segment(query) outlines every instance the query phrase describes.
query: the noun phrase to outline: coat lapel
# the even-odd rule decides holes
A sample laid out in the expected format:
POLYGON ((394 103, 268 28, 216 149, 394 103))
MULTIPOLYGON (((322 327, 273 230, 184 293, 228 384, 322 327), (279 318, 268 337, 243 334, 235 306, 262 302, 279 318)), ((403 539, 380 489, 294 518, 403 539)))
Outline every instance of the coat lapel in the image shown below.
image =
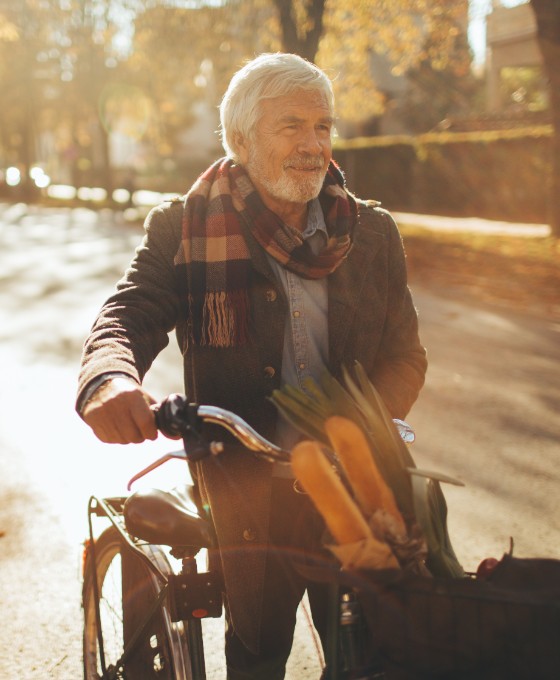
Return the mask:
POLYGON ((355 232, 353 246, 345 261, 334 273, 329 276, 328 285, 328 296, 329 308, 328 315, 329 337, 329 369, 335 375, 339 375, 344 355, 344 348, 356 314, 360 314, 369 301, 363 299, 362 291, 369 271, 374 265, 374 260, 384 240, 383 236, 372 229, 365 229, 361 223, 365 216, 361 215, 355 232))

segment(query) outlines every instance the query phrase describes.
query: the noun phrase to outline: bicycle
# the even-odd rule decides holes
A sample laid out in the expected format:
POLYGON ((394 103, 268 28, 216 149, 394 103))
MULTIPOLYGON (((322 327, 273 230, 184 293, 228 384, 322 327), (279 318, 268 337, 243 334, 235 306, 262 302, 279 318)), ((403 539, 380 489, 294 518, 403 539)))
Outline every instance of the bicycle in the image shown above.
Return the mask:
MULTIPOLYGON (((432 680, 439 677, 466 680, 554 680, 560 666, 560 559, 517 559, 508 554, 483 580, 466 573, 465 578, 424 577, 402 571, 379 572, 341 571, 335 562, 315 568, 314 576, 329 583, 329 615, 323 680, 432 680)), ((201 619, 222 615, 222 586, 218 572, 212 569, 198 573, 195 555, 203 548, 216 549, 212 526, 197 506, 192 487, 184 486, 181 490, 136 492, 127 497, 100 499, 92 496, 88 505, 89 538, 84 555, 84 680, 160 680, 206 680, 201 619), (103 517, 111 523, 96 540, 93 531, 93 517, 103 517), (172 558, 180 562, 180 568, 175 568, 172 558)), ((195 406, 179 395, 171 395, 157 408, 156 423, 163 433, 183 436, 184 450, 166 454, 133 477, 128 486, 170 459, 193 460, 222 453, 223 445, 206 441, 199 432, 203 422, 217 423, 234 434, 247 448, 266 460, 288 463, 290 455, 264 439, 235 414, 212 406, 195 406)), ((403 440, 411 442, 415 436, 405 423, 395 422, 403 440)))
MULTIPOLYGON (((114 680, 120 678, 139 680, 205 680, 206 675, 201 618, 222 616, 222 584, 217 570, 198 572, 196 556, 201 549, 213 550, 217 547, 211 523, 200 510, 192 487, 185 484, 181 489, 138 491, 127 497, 98 498, 92 495, 88 504, 89 537, 84 552, 83 587, 82 601, 84 614, 83 655, 85 680, 114 680), (93 517, 105 518, 111 524, 95 539, 93 517), (181 563, 178 570, 170 557, 181 563)), ((220 442, 207 442, 200 433, 202 423, 218 424, 230 432, 249 450, 259 457, 272 462, 289 463, 290 454, 265 439, 235 414, 216 407, 190 404, 182 395, 170 395, 156 409, 156 423, 160 431, 171 436, 183 435, 184 449, 166 454, 135 475, 128 484, 128 490, 139 479, 171 459, 193 461, 224 452, 220 442)), ((353 674, 364 665, 367 645, 358 603, 351 589, 333 583, 330 587, 330 609, 325 680, 367 676, 353 674)), ((396 421, 404 440, 413 441, 413 431, 403 421, 396 421)))

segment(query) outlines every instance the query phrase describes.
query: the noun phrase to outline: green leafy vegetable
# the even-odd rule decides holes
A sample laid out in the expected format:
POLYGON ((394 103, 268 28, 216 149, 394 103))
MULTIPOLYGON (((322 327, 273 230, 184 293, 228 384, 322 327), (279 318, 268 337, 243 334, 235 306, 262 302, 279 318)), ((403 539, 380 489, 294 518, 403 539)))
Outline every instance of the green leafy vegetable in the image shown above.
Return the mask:
POLYGON ((327 372, 322 375, 319 384, 310 379, 304 382, 304 389, 287 386, 273 392, 271 399, 281 413, 292 425, 306 436, 329 447, 330 443, 325 431, 324 424, 329 417, 335 415, 347 418, 361 427, 367 439, 371 453, 380 472, 392 490, 402 514, 409 525, 419 524, 428 548, 428 565, 434 576, 459 577, 464 573, 452 547, 447 527, 447 507, 439 481, 462 485, 459 481, 442 474, 418 469, 407 446, 402 439, 383 401, 360 364, 355 364, 355 379, 345 370, 343 385, 327 372))

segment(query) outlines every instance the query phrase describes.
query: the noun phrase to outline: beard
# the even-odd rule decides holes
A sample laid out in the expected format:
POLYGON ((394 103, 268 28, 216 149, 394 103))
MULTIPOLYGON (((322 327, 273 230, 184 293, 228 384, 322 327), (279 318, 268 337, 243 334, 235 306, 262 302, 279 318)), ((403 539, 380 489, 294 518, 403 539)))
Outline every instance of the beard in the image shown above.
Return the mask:
POLYGON ((280 177, 276 178, 271 177, 270 171, 263 154, 253 147, 250 152, 248 161, 246 165, 246 169, 250 177, 256 178, 262 187, 272 196, 276 199, 293 203, 305 203, 316 198, 321 190, 327 170, 323 156, 296 156, 285 159, 280 177), (315 172, 290 174, 289 168, 306 169, 315 169, 315 172))

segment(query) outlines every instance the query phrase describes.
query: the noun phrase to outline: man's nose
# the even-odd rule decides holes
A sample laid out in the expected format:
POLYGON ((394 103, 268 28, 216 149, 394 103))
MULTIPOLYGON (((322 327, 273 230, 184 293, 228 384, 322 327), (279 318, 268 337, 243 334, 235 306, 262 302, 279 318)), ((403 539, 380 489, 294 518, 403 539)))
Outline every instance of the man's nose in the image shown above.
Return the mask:
POLYGON ((320 154, 323 148, 323 144, 316 131, 314 130, 304 130, 298 142, 298 149, 301 153, 314 154, 320 154))

